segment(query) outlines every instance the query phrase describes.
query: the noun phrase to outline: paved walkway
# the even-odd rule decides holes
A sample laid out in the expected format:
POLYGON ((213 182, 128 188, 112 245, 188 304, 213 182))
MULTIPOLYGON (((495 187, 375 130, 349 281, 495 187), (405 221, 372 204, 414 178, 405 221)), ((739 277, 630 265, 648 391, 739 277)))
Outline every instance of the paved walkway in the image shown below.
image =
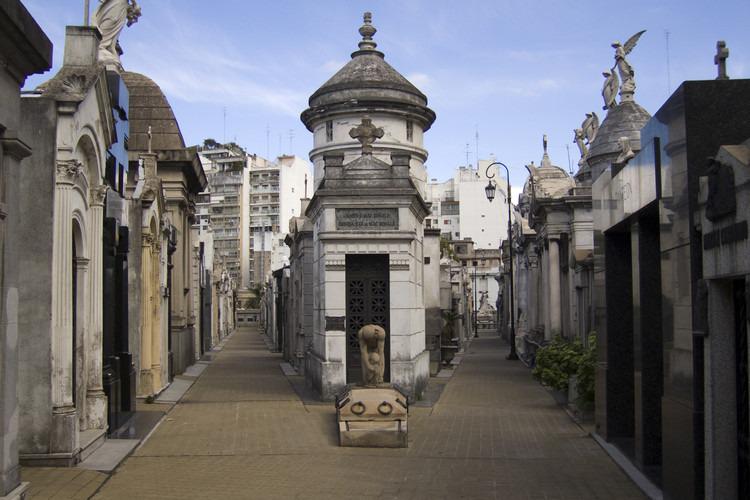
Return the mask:
POLYGON ((281 372, 279 355, 268 353, 259 333, 246 329, 237 332, 216 359, 142 447, 131 456, 100 489, 95 499, 271 499, 275 498, 328 499, 370 498, 433 499, 642 499, 641 493, 592 440, 560 410, 520 363, 506 361, 499 338, 477 338, 434 408, 411 408, 409 449, 362 449, 338 447, 333 405, 304 405, 281 372))

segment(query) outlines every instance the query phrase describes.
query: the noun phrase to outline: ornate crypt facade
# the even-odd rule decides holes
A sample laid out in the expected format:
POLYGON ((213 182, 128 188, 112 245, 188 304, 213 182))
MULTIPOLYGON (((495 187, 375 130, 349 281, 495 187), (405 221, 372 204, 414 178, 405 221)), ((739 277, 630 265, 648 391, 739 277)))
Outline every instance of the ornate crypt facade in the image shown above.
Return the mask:
POLYGON ((308 109, 302 113, 302 121, 314 135, 314 146, 310 154, 315 170, 315 191, 305 213, 313 228, 312 285, 314 297, 312 339, 307 343, 305 377, 324 399, 331 399, 348 384, 360 381, 361 369, 357 332, 365 324, 378 324, 388 332, 385 350, 385 381, 397 385, 412 397, 420 397, 429 377, 429 353, 425 348, 425 333, 423 221, 430 209, 424 200, 426 151, 423 146, 423 134, 435 120, 435 113, 427 107, 427 98, 387 63, 372 38, 375 33, 370 14, 365 13, 359 46, 348 63, 310 97, 308 109))

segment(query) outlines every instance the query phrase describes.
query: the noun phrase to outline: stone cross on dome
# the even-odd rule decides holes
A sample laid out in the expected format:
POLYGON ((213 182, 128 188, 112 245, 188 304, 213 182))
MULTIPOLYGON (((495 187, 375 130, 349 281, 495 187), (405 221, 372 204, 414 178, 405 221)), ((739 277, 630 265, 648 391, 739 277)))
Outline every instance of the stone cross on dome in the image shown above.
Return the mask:
POLYGON ((362 155, 372 155, 372 145, 376 139, 380 139, 384 136, 384 132, 383 128, 374 126, 370 118, 365 116, 362 120, 361 124, 351 129, 349 133, 350 137, 359 141, 362 145, 362 155))
POLYGON ((718 72, 717 80, 724 80, 729 79, 726 69, 726 60, 729 56, 729 50, 726 46, 726 41, 721 40, 716 43, 717 52, 714 58, 714 62, 717 66, 718 72))

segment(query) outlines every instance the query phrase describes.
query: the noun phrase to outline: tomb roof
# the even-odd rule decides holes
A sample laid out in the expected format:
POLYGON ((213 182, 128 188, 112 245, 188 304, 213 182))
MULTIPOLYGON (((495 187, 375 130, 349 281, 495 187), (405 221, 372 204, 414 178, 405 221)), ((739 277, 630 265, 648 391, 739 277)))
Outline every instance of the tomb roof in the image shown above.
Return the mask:
POLYGON ((148 77, 141 74, 130 72, 122 72, 121 75, 129 93, 129 117, 130 125, 128 149, 132 152, 147 152, 149 148, 149 142, 148 131, 151 126, 151 147, 152 151, 184 150, 186 146, 174 113, 165 95, 158 85, 148 77))
POLYGON ((317 112, 324 111, 327 106, 346 105, 359 106, 369 101, 386 102, 398 106, 408 106, 417 110, 418 114, 423 115, 428 128, 435 119, 434 112, 427 107, 427 97, 401 74, 385 61, 383 52, 376 50, 377 44, 373 39, 376 29, 371 23, 371 15, 368 11, 364 16, 364 24, 358 29, 363 38, 359 43, 359 49, 351 54, 351 60, 313 93, 309 100, 310 108, 303 113, 302 120, 307 124, 312 120, 317 112))

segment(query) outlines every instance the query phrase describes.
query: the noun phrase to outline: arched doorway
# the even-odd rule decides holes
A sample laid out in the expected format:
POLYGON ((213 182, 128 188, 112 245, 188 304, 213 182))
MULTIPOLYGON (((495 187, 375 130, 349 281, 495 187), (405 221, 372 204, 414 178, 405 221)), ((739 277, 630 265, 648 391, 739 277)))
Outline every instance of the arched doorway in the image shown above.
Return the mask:
POLYGON ((88 269, 88 260, 85 256, 83 230, 78 219, 74 218, 72 225, 71 243, 72 247, 72 268, 70 288, 71 336, 71 397, 73 406, 76 410, 83 424, 85 413, 84 409, 86 380, 85 375, 84 340, 86 320, 85 298, 86 284, 86 273, 88 269))

